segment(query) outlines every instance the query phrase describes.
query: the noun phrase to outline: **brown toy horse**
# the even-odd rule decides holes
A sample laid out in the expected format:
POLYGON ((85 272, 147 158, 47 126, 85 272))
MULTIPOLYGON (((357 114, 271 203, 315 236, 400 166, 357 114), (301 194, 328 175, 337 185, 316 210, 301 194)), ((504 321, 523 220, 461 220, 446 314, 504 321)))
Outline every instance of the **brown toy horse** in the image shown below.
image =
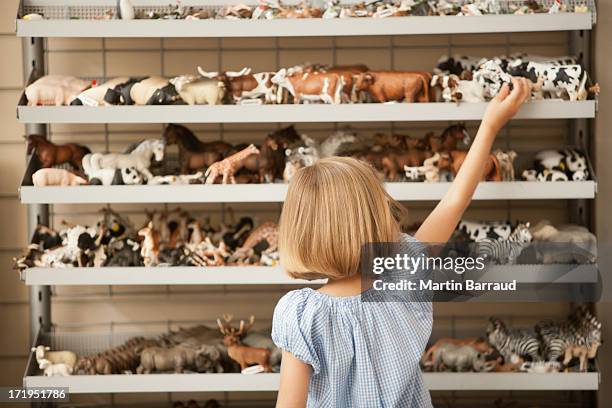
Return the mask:
POLYGON ((44 137, 40 135, 23 136, 27 142, 27 154, 30 155, 35 149, 37 157, 41 164, 41 168, 47 168, 65 163, 69 163, 77 169, 82 169, 82 160, 84 155, 91 153, 88 147, 73 143, 69 143, 61 145, 57 145, 49 141, 44 137))
POLYGON ((448 127, 437 137, 432 133, 427 134, 425 137, 425 142, 432 152, 451 151, 457 149, 457 145, 460 140, 466 145, 470 143, 470 136, 464 123, 459 123, 448 127))
POLYGON ((208 167, 212 164, 223 159, 229 154, 232 149, 231 145, 222 141, 215 141, 207 143, 202 142, 187 128, 183 126, 174 124, 169 124, 164 131, 163 137, 167 145, 176 144, 179 148, 179 155, 182 174, 189 174, 203 169, 208 167))

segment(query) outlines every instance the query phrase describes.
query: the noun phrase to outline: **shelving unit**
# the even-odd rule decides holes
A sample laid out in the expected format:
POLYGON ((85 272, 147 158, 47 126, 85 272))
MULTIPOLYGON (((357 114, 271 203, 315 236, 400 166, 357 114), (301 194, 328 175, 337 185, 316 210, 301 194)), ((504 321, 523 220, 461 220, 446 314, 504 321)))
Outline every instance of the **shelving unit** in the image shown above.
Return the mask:
MULTIPOLYGON (((239 374, 155 374, 153 375, 112 375, 57 377, 44 377, 37 375, 29 375, 24 378, 24 387, 68 387, 73 394, 176 392, 259 391, 278 391, 280 374, 261 374, 250 376, 239 374)), ((430 391, 543 391, 593 391, 599 389, 600 379, 599 373, 565 373, 543 374, 513 373, 424 373, 424 382, 430 391)))
MULTIPOLYGON (((247 267, 235 266, 213 267, 169 267, 159 266, 154 268, 138 267, 121 267, 49 268, 35 267, 26 269, 22 274, 22 279, 26 285, 60 285, 64 286, 85 285, 270 285, 274 284, 287 285, 315 285, 324 284, 323 280, 308 281, 293 279, 284 274, 281 268, 260 266, 247 267)), ((516 280, 520 283, 596 283, 598 278, 597 264, 587 264, 583 265, 491 265, 479 279, 486 282, 505 282, 516 280)))
MULTIPOLYGON (((321 104, 285 105, 224 105, 210 106, 206 105, 192 106, 179 105, 169 106, 118 106, 96 107, 72 106, 18 106, 18 120, 23 123, 107 124, 126 123, 256 123, 369 122, 437 121, 481 120, 487 103, 417 103, 413 104, 399 103, 375 104, 375 103, 362 104, 330 105, 321 104)), ((543 100, 526 103, 517 114, 516 119, 586 119, 595 117, 596 101, 587 101, 565 102, 553 100, 543 100)))
MULTIPOLYGON (((92 15, 115 5, 115 0, 83 0, 79 6, 69 6, 66 0, 21 0, 20 13, 42 12, 49 18, 41 21, 16 20, 17 35, 24 38, 24 76, 46 72, 42 37, 146 38, 151 37, 212 37, 216 38, 346 36, 395 36, 419 34, 458 34, 567 31, 571 52, 582 57, 587 69, 590 55, 589 32, 595 21, 594 3, 587 2, 593 12, 525 15, 494 15, 474 17, 408 17, 381 19, 294 20, 109 21, 75 20, 73 15, 92 15)), ((28 107, 23 95, 17 109, 17 117, 29 133, 45 134, 47 124, 90 124, 193 123, 228 124, 247 123, 394 122, 480 120, 486 103, 466 104, 431 103, 417 104, 293 105, 196 106, 28 107)), ((37 334, 52 328, 50 285, 303 285, 307 282, 291 280, 276 267, 229 267, 211 268, 158 267, 154 268, 29 268, 21 277, 30 288, 31 332, 33 344, 43 344, 37 334)), ((33 187, 30 180, 33 168, 30 164, 20 188, 21 203, 28 204, 30 230, 38 223, 49 224, 49 204, 176 203, 279 203, 284 201, 287 189, 286 184, 246 185, 125 186, 33 187)), ((24 387, 67 386, 74 394, 107 393, 274 391, 278 389, 278 374, 243 375, 239 374, 181 374, 41 377, 31 356, 24 377, 24 387)), ((510 391, 556 390, 597 391, 601 380, 597 372, 547 374, 505 373, 424 373, 425 383, 431 391, 510 391)), ((475 194, 475 200, 571 200, 572 221, 588 226, 590 209, 587 200, 595 198, 597 181, 579 182, 481 182, 475 194)), ((518 114, 517 119, 568 119, 572 142, 588 152, 591 132, 588 119, 595 118, 597 101, 567 102, 544 100, 527 103, 518 114)), ((487 279, 504 281, 511 277, 523 282, 589 283, 598 280, 597 266, 517 265, 489 269, 487 279)), ((448 183, 385 183, 392 197, 402 201, 438 201, 448 189, 448 183)), ((138 7, 165 7, 169 0, 132 0, 138 7)), ((203 3, 196 0, 182 0, 185 5, 203 3)))

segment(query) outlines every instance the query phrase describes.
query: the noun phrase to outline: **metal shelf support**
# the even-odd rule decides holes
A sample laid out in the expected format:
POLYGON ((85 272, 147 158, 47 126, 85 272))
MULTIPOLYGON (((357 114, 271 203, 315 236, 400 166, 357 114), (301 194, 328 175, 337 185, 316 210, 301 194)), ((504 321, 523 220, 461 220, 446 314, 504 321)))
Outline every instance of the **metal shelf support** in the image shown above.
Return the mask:
MULTIPOLYGON (((30 337, 31 341, 35 340, 37 335, 40 330, 48 331, 51 326, 51 295, 49 286, 41 285, 34 285, 29 288, 30 318, 30 337)), ((23 64, 24 80, 27 80, 31 72, 44 73, 45 67, 43 38, 24 38, 22 42, 23 54, 23 64)), ((28 228, 30 237, 38 224, 49 225, 49 206, 45 204, 28 205, 28 228)), ((47 135, 47 126, 44 124, 25 124, 25 131, 26 135, 34 134, 47 135)))

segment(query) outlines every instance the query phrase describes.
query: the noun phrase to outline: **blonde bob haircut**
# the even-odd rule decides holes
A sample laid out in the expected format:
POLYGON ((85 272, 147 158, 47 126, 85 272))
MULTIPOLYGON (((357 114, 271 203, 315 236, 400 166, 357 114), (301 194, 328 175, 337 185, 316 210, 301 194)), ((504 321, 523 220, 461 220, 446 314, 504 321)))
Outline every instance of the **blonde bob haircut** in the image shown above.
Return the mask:
POLYGON ((279 246, 281 263, 291 277, 310 280, 324 278, 337 279, 353 276, 359 273, 361 251, 363 244, 381 242, 397 242, 400 234, 399 220, 404 210, 402 206, 389 196, 385 190, 374 169, 369 165, 356 159, 344 157, 334 157, 319 160, 314 165, 302 168, 294 175, 290 183, 280 219, 279 234, 279 246))

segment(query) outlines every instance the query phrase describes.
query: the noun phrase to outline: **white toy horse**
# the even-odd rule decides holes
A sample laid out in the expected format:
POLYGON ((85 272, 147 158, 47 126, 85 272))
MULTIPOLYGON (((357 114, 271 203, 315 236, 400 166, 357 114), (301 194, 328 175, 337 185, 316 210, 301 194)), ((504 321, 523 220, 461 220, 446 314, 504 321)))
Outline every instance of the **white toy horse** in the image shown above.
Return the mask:
POLYGON ((83 166, 87 174, 89 169, 93 174, 103 169, 108 169, 113 170, 120 169, 133 168, 143 175, 149 180, 153 179, 153 175, 149 169, 151 162, 153 156, 156 161, 160 161, 164 158, 165 142, 161 139, 144 140, 130 153, 99 153, 89 154, 83 157, 83 166))

